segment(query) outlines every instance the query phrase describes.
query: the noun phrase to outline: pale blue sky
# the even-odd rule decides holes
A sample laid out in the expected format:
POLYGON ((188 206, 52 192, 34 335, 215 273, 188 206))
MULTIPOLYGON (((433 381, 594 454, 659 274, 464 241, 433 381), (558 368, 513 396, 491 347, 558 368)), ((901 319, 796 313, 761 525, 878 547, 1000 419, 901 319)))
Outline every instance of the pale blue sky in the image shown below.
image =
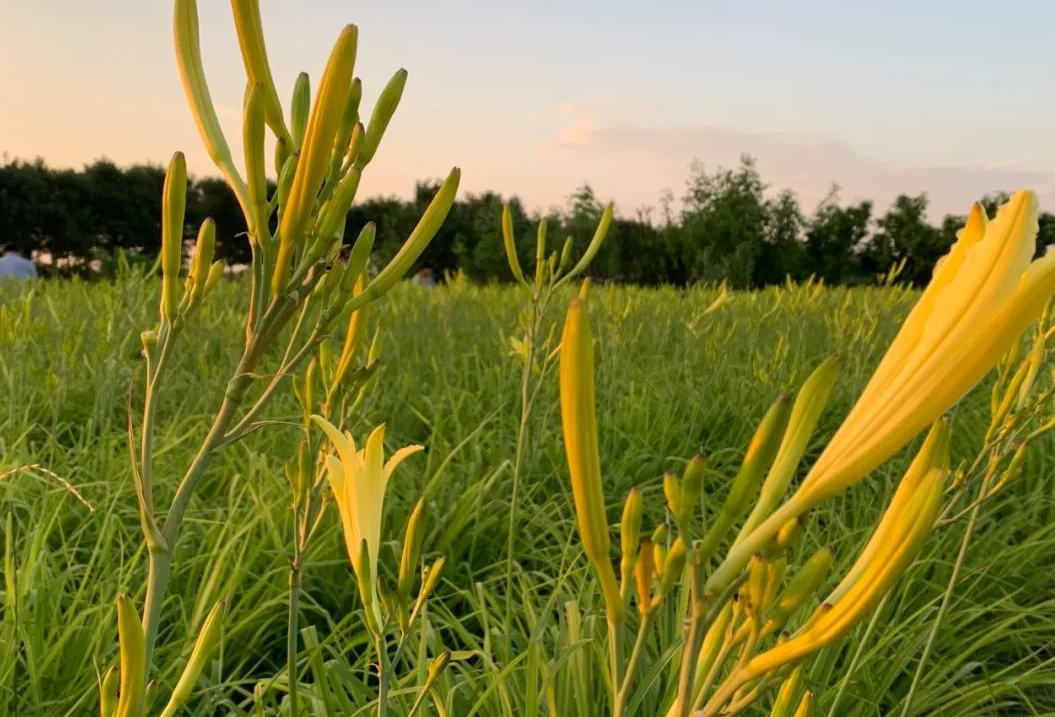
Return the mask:
MULTIPOLYGON (((937 213, 965 210, 972 200, 989 189, 1033 186, 1047 209, 1055 210, 1055 5, 1037 0, 1007 6, 989 2, 590 2, 453 0, 448 2, 261 1, 264 23, 279 91, 287 97, 298 69, 317 77, 333 40, 346 21, 360 25, 359 67, 368 103, 394 70, 403 65, 411 73, 403 103, 364 187, 364 192, 409 195, 415 179, 441 176, 455 163, 463 168, 465 189, 518 193, 531 208, 558 205, 584 180, 628 214, 641 205, 655 205, 664 188, 680 196, 690 161, 729 166, 743 150, 756 156, 764 178, 774 186, 794 188, 809 209, 838 181, 846 199, 871 198, 884 207, 898 191, 928 191, 937 213)), ((165 160, 177 148, 187 152, 192 171, 213 174, 186 108, 172 54, 171 5, 167 0, 39 0, 0 3, 0 151, 14 157, 42 156, 57 166, 77 166, 102 155, 123 163, 165 160)), ((240 105, 245 80, 226 0, 199 0, 206 71, 222 118, 237 143, 240 105)))

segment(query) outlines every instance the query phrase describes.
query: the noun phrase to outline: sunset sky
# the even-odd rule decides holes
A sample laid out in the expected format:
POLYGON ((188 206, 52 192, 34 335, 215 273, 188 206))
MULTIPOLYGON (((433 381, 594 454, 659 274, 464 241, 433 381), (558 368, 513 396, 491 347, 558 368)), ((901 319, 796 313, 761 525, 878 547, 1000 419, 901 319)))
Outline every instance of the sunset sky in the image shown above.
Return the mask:
MULTIPOLYGON (((364 2, 262 0, 262 14, 279 92, 287 99, 297 71, 306 69, 315 81, 341 25, 352 21, 360 27, 358 66, 367 105, 398 66, 410 71, 405 98, 364 184, 364 193, 409 195, 416 180, 443 176, 452 165, 462 166, 464 190, 518 194, 530 209, 558 206, 584 181, 625 214, 656 204, 665 189, 680 197, 692 159, 711 167, 733 165, 742 151, 756 156, 764 179, 775 189, 792 187, 810 210, 836 181, 845 199, 871 198, 884 208, 897 192, 928 192, 934 214, 961 213, 985 191, 1029 186, 1039 191, 1042 207, 1055 211, 1055 2, 1019 2, 1005 9, 991 2, 763 2, 489 1, 479 0, 364 2)), ((39 0, 0 3, 0 153, 9 159, 42 157, 51 165, 76 167, 101 156, 122 164, 166 161, 174 150, 185 150, 193 173, 213 174, 184 101, 171 46, 171 3, 166 0, 39 0)), ((203 51, 211 89, 232 143, 237 143, 245 78, 227 0, 200 0, 203 51)))

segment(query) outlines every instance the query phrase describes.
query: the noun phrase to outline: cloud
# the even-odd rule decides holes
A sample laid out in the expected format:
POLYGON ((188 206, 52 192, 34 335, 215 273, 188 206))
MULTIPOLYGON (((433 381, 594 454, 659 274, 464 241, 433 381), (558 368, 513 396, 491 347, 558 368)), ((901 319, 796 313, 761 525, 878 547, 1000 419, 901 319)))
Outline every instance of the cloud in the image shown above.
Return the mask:
POLYGON ((667 186, 679 195, 692 160, 700 159, 708 170, 735 166, 744 152, 756 158, 762 178, 775 190, 791 188, 808 211, 826 196, 833 183, 838 184, 843 201, 873 200, 881 212, 898 194, 926 192, 930 200, 930 212, 933 220, 947 213, 964 214, 974 200, 991 191, 1030 187, 1039 193, 1042 206, 1055 211, 1055 167, 1039 167, 1036 162, 977 164, 953 166, 900 166, 863 154, 839 137, 823 134, 768 134, 741 131, 727 127, 706 125, 652 126, 630 123, 602 124, 591 116, 588 106, 567 103, 558 110, 570 120, 544 148, 566 162, 585 165, 584 175, 603 179, 617 173, 622 175, 610 190, 622 205, 638 206, 652 201, 667 186))

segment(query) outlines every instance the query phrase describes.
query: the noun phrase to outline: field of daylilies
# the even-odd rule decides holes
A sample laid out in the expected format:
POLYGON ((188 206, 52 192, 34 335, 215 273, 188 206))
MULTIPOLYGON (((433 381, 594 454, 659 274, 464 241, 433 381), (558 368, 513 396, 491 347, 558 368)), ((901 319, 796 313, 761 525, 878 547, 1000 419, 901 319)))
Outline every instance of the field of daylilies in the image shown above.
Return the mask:
POLYGON ((176 62, 202 142, 242 208, 253 261, 235 278, 216 257, 216 225, 206 219, 195 237, 185 237, 188 178, 184 154, 173 154, 161 193, 161 256, 151 270, 117 255, 115 280, 0 284, 0 490, 3 530, 0 715, 134 717, 187 715, 441 717, 652 717, 1055 714, 1055 437, 1054 254, 1035 258, 1038 205, 1030 190, 1015 192, 992 217, 976 204, 927 287, 832 288, 813 281, 755 292, 592 285, 587 277, 613 218, 609 204, 582 253, 547 236, 547 226, 515 226, 508 207, 500 220, 511 284, 476 287, 457 274, 435 289, 404 281, 452 208, 461 174, 452 168, 398 253, 374 256, 375 226, 369 222, 343 247, 348 213, 403 92, 406 72, 396 72, 367 113, 355 67, 359 30, 344 26, 313 93, 302 75, 287 114, 274 87, 255 0, 231 2, 248 82, 240 142, 223 135, 202 65, 195 0, 174 0, 176 62), (536 251, 517 255, 529 235, 536 251))

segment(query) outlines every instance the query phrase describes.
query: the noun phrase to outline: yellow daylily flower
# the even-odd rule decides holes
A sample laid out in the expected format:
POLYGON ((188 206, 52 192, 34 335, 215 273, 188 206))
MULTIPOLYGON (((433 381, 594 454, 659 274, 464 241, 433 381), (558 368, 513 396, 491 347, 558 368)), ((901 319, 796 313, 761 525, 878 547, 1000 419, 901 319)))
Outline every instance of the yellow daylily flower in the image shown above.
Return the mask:
POLYGON ((1038 202, 1032 191, 1018 190, 990 222, 981 206, 976 203, 950 252, 937 263, 932 279, 902 327, 851 412, 808 474, 800 492, 808 494, 812 505, 860 480, 947 410, 986 375, 1038 317, 1055 291, 1055 252, 1032 262, 1038 225, 1038 202))
POLYGON ((727 584, 751 554, 759 549, 787 521, 862 479, 938 418, 978 383, 1036 320, 1055 291, 1055 252, 1032 262, 1038 225, 1036 196, 1029 190, 1019 190, 1000 208, 994 220, 989 221, 982 206, 976 204, 948 254, 938 261, 932 278, 851 411, 807 475, 798 492, 741 542, 712 576, 709 588, 727 584))
MULTIPOLYGON (((353 567, 358 575, 362 564, 370 567, 370 589, 376 590, 377 563, 379 554, 383 505, 387 484, 395 468, 409 456, 423 450, 423 446, 415 444, 398 449, 385 463, 383 446, 385 425, 381 424, 371 432, 364 448, 358 449, 350 432, 343 432, 323 417, 314 414, 311 418, 324 430, 337 452, 326 457, 327 475, 339 512, 348 553, 353 567), (364 546, 367 552, 365 563, 361 562, 364 546)), ((375 595, 364 596, 364 601, 374 606, 376 624, 381 624, 375 595)))

